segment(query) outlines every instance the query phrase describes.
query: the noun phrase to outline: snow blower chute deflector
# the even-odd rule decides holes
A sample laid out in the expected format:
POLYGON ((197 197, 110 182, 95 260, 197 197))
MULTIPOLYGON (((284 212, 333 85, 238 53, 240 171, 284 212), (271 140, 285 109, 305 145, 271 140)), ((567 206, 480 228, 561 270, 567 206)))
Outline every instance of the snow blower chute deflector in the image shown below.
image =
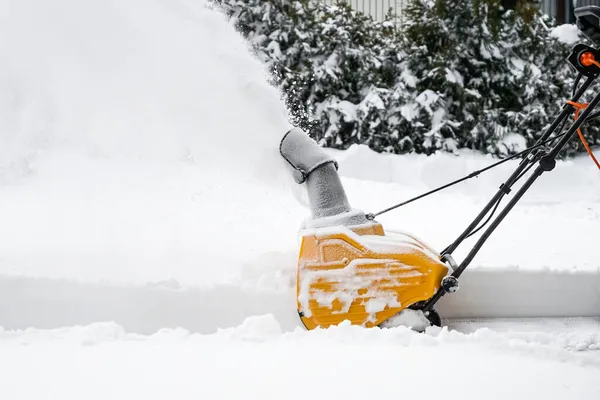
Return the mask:
MULTIPOLYGON (((433 307, 444 295, 458 290, 458 279, 494 230, 531 186, 543 173, 554 169, 557 155, 577 133, 595 161, 579 129, 583 123, 600 116, 600 112, 591 113, 600 101, 599 93, 587 104, 577 103, 600 73, 600 51, 583 44, 577 44, 567 60, 578 74, 571 100, 566 102, 561 112, 533 146, 520 153, 437 189, 374 214, 368 214, 351 208, 337 172, 338 164, 320 146, 300 129, 295 128, 285 134, 280 144, 280 154, 292 168, 293 177, 298 184, 305 184, 312 214, 301 231, 301 241, 297 271, 297 306, 300 317, 306 329, 325 328, 345 321, 365 327, 407 325, 419 330, 431 324, 440 325, 442 320, 433 307), (522 156, 522 160, 486 206, 458 238, 445 249, 438 252, 410 234, 386 234, 381 224, 375 220, 377 216, 454 184, 464 181, 506 161, 522 156), (461 264, 457 264, 451 255, 464 240, 489 224, 461 264), (532 173, 496 217, 492 218, 501 200, 511 192, 511 187, 532 169, 532 173), (567 130, 563 131, 564 126, 573 111, 576 119, 567 130), (577 89, 581 77, 586 77, 585 82, 577 89)), ((588 6, 575 9, 579 27, 596 45, 600 45, 600 7, 588 6)))

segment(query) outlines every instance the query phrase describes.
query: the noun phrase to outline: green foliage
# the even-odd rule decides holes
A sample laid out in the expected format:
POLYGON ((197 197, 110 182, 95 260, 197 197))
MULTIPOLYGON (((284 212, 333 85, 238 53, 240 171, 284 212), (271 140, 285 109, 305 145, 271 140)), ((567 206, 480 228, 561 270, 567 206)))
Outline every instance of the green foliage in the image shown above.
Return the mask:
MULTIPOLYGON (((216 0, 238 29, 248 38, 257 55, 269 67, 273 84, 281 88, 295 123, 305 129, 324 146, 344 149, 355 143, 365 144, 377 151, 398 153, 415 152, 428 154, 439 150, 452 151, 463 147, 503 156, 513 153, 535 142, 569 98, 574 76, 564 60, 571 48, 550 35, 551 21, 529 2, 519 3, 516 11, 502 10, 499 0, 409 0, 404 10, 402 31, 397 28, 390 13, 385 21, 378 22, 343 3, 332 6, 305 0, 216 0)), ((584 130, 591 144, 600 144, 598 128, 587 126, 584 130)), ((583 150, 579 142, 571 141, 568 154, 583 150)))

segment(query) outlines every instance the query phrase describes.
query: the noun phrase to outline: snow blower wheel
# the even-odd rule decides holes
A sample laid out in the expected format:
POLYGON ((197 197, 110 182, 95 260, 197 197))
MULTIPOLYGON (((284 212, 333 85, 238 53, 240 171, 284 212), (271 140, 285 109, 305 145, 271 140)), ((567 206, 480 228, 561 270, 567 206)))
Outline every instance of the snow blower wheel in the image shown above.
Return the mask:
POLYGON ((439 313, 434 309, 424 312, 422 309, 424 303, 420 303, 409 307, 398 314, 383 322, 380 326, 382 328, 390 328, 402 326, 409 327, 418 332, 425 332, 427 328, 432 326, 441 327, 442 323, 439 313))

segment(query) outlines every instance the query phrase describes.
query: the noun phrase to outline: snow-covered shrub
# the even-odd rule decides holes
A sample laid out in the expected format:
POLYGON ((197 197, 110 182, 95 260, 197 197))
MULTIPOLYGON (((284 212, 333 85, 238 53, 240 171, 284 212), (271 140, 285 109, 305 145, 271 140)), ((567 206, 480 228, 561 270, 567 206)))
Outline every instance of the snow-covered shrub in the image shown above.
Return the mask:
MULTIPOLYGON (((535 142, 569 97, 574 75, 564 60, 571 49, 551 34, 552 22, 529 2, 518 3, 515 10, 502 10, 499 0, 408 0, 403 17, 405 23, 401 30, 392 23, 392 14, 384 21, 378 22, 342 3, 332 6, 306 0, 214 0, 220 5, 239 31, 247 37, 258 55, 269 67, 274 85, 280 87, 297 124, 306 130, 324 146, 344 149, 355 143, 366 144, 374 150, 397 153, 414 152, 429 154, 438 150, 451 151, 461 148, 469 148, 502 156, 514 153, 535 142)), ((596 127, 586 127, 584 131, 590 143, 600 144, 600 136, 596 127)), ((580 151, 583 147, 576 141, 572 141, 567 152, 580 151)))
MULTIPOLYGON (((339 148, 345 148, 354 143, 369 143, 373 136, 385 136, 386 122, 389 94, 396 84, 399 67, 399 33, 390 21, 376 22, 369 16, 355 11, 347 4, 329 6, 314 1, 300 0, 218 0, 237 28, 246 36, 257 51, 257 55, 269 66, 275 84, 286 94, 286 102, 297 123, 324 145, 339 148)), ((380 150, 376 144, 371 147, 380 150)))
MULTIPOLYGON (((418 94, 426 90, 436 92, 441 99, 436 110, 438 118, 431 118, 431 122, 424 125, 424 134, 441 136, 438 140, 452 141, 454 147, 475 149, 500 155, 514 153, 535 142, 558 113, 569 97, 575 75, 565 61, 571 48, 550 34, 552 21, 529 3, 519 3, 516 10, 502 10, 499 0, 411 0, 405 12, 405 51, 410 54, 407 65, 412 74, 416 76, 418 94)), ((589 142, 600 143, 597 128, 587 127, 586 132, 589 142)), ((572 140, 569 149, 579 149, 580 143, 572 140)))

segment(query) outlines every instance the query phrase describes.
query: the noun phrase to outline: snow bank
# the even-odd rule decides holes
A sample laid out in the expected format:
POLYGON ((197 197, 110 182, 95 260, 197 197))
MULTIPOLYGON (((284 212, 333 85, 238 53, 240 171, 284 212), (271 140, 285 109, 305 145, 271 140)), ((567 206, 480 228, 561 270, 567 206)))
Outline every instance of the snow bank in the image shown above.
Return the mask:
MULTIPOLYGON (((290 332, 302 326, 297 313, 293 268, 289 268, 292 272, 287 278, 280 280, 280 286, 270 285, 249 280, 243 284, 215 284, 203 287, 183 287, 175 281, 142 285, 87 283, 77 283, 70 279, 58 279, 0 276, 0 325, 7 329, 52 328, 75 325, 85 325, 100 321, 114 321, 132 333, 150 334, 162 328, 183 328, 192 332, 210 334, 220 329, 238 326, 249 316, 273 314, 284 332, 290 332)), ((454 326, 457 320, 461 331, 465 329, 462 320, 501 318, 511 318, 514 325, 520 325, 524 318, 564 320, 566 316, 591 318, 596 330, 600 327, 598 312, 600 308, 600 275, 596 272, 551 272, 547 270, 527 271, 516 268, 509 270, 502 268, 473 268, 461 277, 459 291, 442 299, 436 307, 445 323, 454 326)), ((548 327, 542 326, 539 331, 547 331, 548 327)))

